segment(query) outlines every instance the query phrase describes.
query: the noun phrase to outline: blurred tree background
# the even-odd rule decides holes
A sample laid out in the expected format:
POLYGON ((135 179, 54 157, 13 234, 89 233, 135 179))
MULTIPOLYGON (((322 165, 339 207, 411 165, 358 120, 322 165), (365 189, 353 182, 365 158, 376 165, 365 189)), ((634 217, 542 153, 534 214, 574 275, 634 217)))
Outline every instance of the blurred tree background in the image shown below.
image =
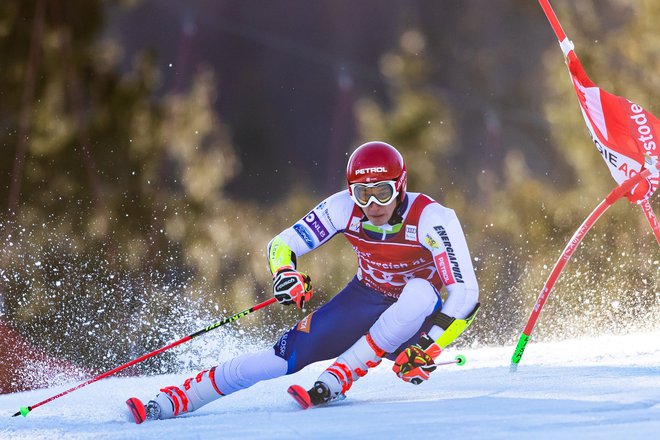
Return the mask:
MULTIPOLYGON (((481 315, 459 345, 512 343, 517 337, 554 262, 579 224, 615 185, 588 137, 555 36, 536 1, 422 0, 227 1, 126 0, 6 0, 0 3, 0 194, 5 205, 0 220, 0 318, 46 352, 92 369, 108 369, 271 296, 265 248, 271 237, 307 213, 316 202, 344 187, 347 154, 366 139, 390 141, 404 153, 410 173, 409 190, 424 192, 456 210, 466 232, 482 293, 481 315)), ((621 331, 659 323, 658 248, 639 209, 619 201, 593 228, 561 277, 534 333, 538 339, 621 331)), ((654 98, 659 88, 660 36, 655 31, 660 5, 654 0, 554 0, 552 4, 592 79, 606 90, 626 97, 659 114, 654 98)), ((299 261, 311 275, 318 290, 315 305, 327 300, 353 276, 357 264, 350 248, 339 238, 299 261)), ((302 317, 302 311, 273 307, 235 324, 245 332, 270 344, 278 333, 302 317)), ((183 366, 173 355, 164 355, 140 366, 145 372, 168 371, 183 366)))

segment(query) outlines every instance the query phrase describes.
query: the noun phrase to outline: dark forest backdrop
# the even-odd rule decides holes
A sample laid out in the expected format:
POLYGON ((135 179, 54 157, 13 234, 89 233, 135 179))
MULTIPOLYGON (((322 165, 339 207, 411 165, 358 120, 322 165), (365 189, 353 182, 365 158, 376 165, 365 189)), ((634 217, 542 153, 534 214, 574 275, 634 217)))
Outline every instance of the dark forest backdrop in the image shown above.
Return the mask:
MULTIPOLYGON (((588 137, 557 42, 536 0, 331 0, 323 1, 193 0, 3 0, 0 4, 0 232, 0 319, 37 347, 62 359, 94 369, 108 369, 268 297, 271 289, 264 248, 272 236, 306 213, 316 202, 343 187, 346 156, 363 141, 377 139, 393 143, 404 153, 410 173, 409 189, 425 192, 457 211, 467 235, 481 287, 483 307, 478 320, 460 344, 511 343, 517 337, 547 275, 573 231, 615 184, 588 137)), ((544 312, 535 334, 547 338, 620 330, 659 322, 658 248, 639 209, 620 201, 602 218, 573 257, 544 312)), ((660 63, 660 2, 653 0, 554 0, 552 4, 592 79, 606 90, 629 98, 657 114, 660 63)), ((316 305, 330 298, 355 272, 355 258, 340 237, 299 262, 317 285, 316 305)), ((235 325, 269 342, 303 312, 274 306, 235 325)), ((162 356, 142 366, 144 373, 180 368, 173 356, 162 356)), ((15 381, 0 393, 31 386, 15 381)))

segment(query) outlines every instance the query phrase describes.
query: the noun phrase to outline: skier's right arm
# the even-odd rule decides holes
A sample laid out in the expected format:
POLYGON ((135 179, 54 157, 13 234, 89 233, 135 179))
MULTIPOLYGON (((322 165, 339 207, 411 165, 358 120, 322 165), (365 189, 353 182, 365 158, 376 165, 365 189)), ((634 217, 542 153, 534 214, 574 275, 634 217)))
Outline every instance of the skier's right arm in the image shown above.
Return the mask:
POLYGON ((280 304, 286 305, 295 304, 302 309, 305 303, 312 298, 313 292, 311 284, 311 280, 309 276, 296 270, 296 256, 284 240, 278 235, 268 245, 269 265, 274 278, 273 287, 273 292, 275 297, 280 304))
POLYGON ((286 229, 276 236, 269 242, 267 250, 270 270, 274 278, 274 295, 281 304, 296 304, 300 309, 312 296, 311 281, 309 276, 297 270, 297 257, 301 256, 325 243, 340 231, 335 225, 345 225, 353 203, 345 190, 327 198, 306 215, 290 227, 286 229))

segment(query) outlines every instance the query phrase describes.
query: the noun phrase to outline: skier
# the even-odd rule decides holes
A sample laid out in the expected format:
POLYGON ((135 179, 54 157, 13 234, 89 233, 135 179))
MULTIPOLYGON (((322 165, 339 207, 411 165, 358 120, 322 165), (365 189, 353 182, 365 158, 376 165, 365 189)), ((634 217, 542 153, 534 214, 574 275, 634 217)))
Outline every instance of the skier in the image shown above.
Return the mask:
POLYGON ((138 424, 147 419, 165 419, 196 410, 215 399, 248 387, 260 381, 294 373, 314 362, 337 358, 319 377, 310 391, 294 384, 288 391, 304 409, 344 397, 354 382, 380 363, 384 356, 394 361, 393 370, 403 381, 419 384, 428 379, 436 357, 470 325, 478 309, 478 287, 465 238, 455 213, 424 194, 406 192, 407 173, 403 156, 392 146, 383 142, 369 142, 358 147, 349 158, 347 169, 348 189, 328 197, 296 223, 273 238, 268 245, 268 255, 275 296, 279 303, 302 308, 313 296, 310 277, 297 269, 297 258, 325 243, 342 232, 357 253, 358 269, 356 276, 328 302, 305 317, 280 337, 274 347, 255 353, 241 355, 186 380, 182 385, 164 387, 145 407, 136 397, 126 401, 138 424), (440 295, 443 285, 448 292, 444 304, 440 295))

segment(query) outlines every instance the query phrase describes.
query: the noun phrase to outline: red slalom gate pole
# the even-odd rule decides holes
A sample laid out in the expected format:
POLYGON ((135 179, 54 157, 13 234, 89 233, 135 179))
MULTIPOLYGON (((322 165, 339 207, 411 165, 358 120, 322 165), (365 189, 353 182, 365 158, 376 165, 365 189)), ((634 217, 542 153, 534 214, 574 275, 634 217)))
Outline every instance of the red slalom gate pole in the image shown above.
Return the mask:
POLYGON ((277 300, 273 297, 250 308, 214 323, 198 331, 160 348, 122 365, 99 375, 76 386, 40 402, 30 406, 23 407, 11 417, 22 415, 25 417, 34 409, 81 388, 104 378, 112 375, 122 370, 161 353, 226 324, 233 322, 255 311, 274 303, 277 300))
POLYGON ((560 43, 567 38, 567 37, 553 9, 548 0, 538 0, 548 20, 560 43))
POLYGON ((657 241, 660 246, 660 224, 653 210, 649 201, 645 200, 641 203, 641 207, 647 219, 657 241))
POLYGON ((556 263, 539 296, 536 302, 526 325, 521 335, 511 360, 510 371, 516 371, 531 334, 543 307, 555 283, 559 277, 563 269, 589 230, 606 210, 619 199, 625 195, 639 182, 653 173, 658 173, 657 167, 653 166, 630 178, 614 189, 607 196, 594 210, 581 225, 569 241, 559 259, 556 263))

